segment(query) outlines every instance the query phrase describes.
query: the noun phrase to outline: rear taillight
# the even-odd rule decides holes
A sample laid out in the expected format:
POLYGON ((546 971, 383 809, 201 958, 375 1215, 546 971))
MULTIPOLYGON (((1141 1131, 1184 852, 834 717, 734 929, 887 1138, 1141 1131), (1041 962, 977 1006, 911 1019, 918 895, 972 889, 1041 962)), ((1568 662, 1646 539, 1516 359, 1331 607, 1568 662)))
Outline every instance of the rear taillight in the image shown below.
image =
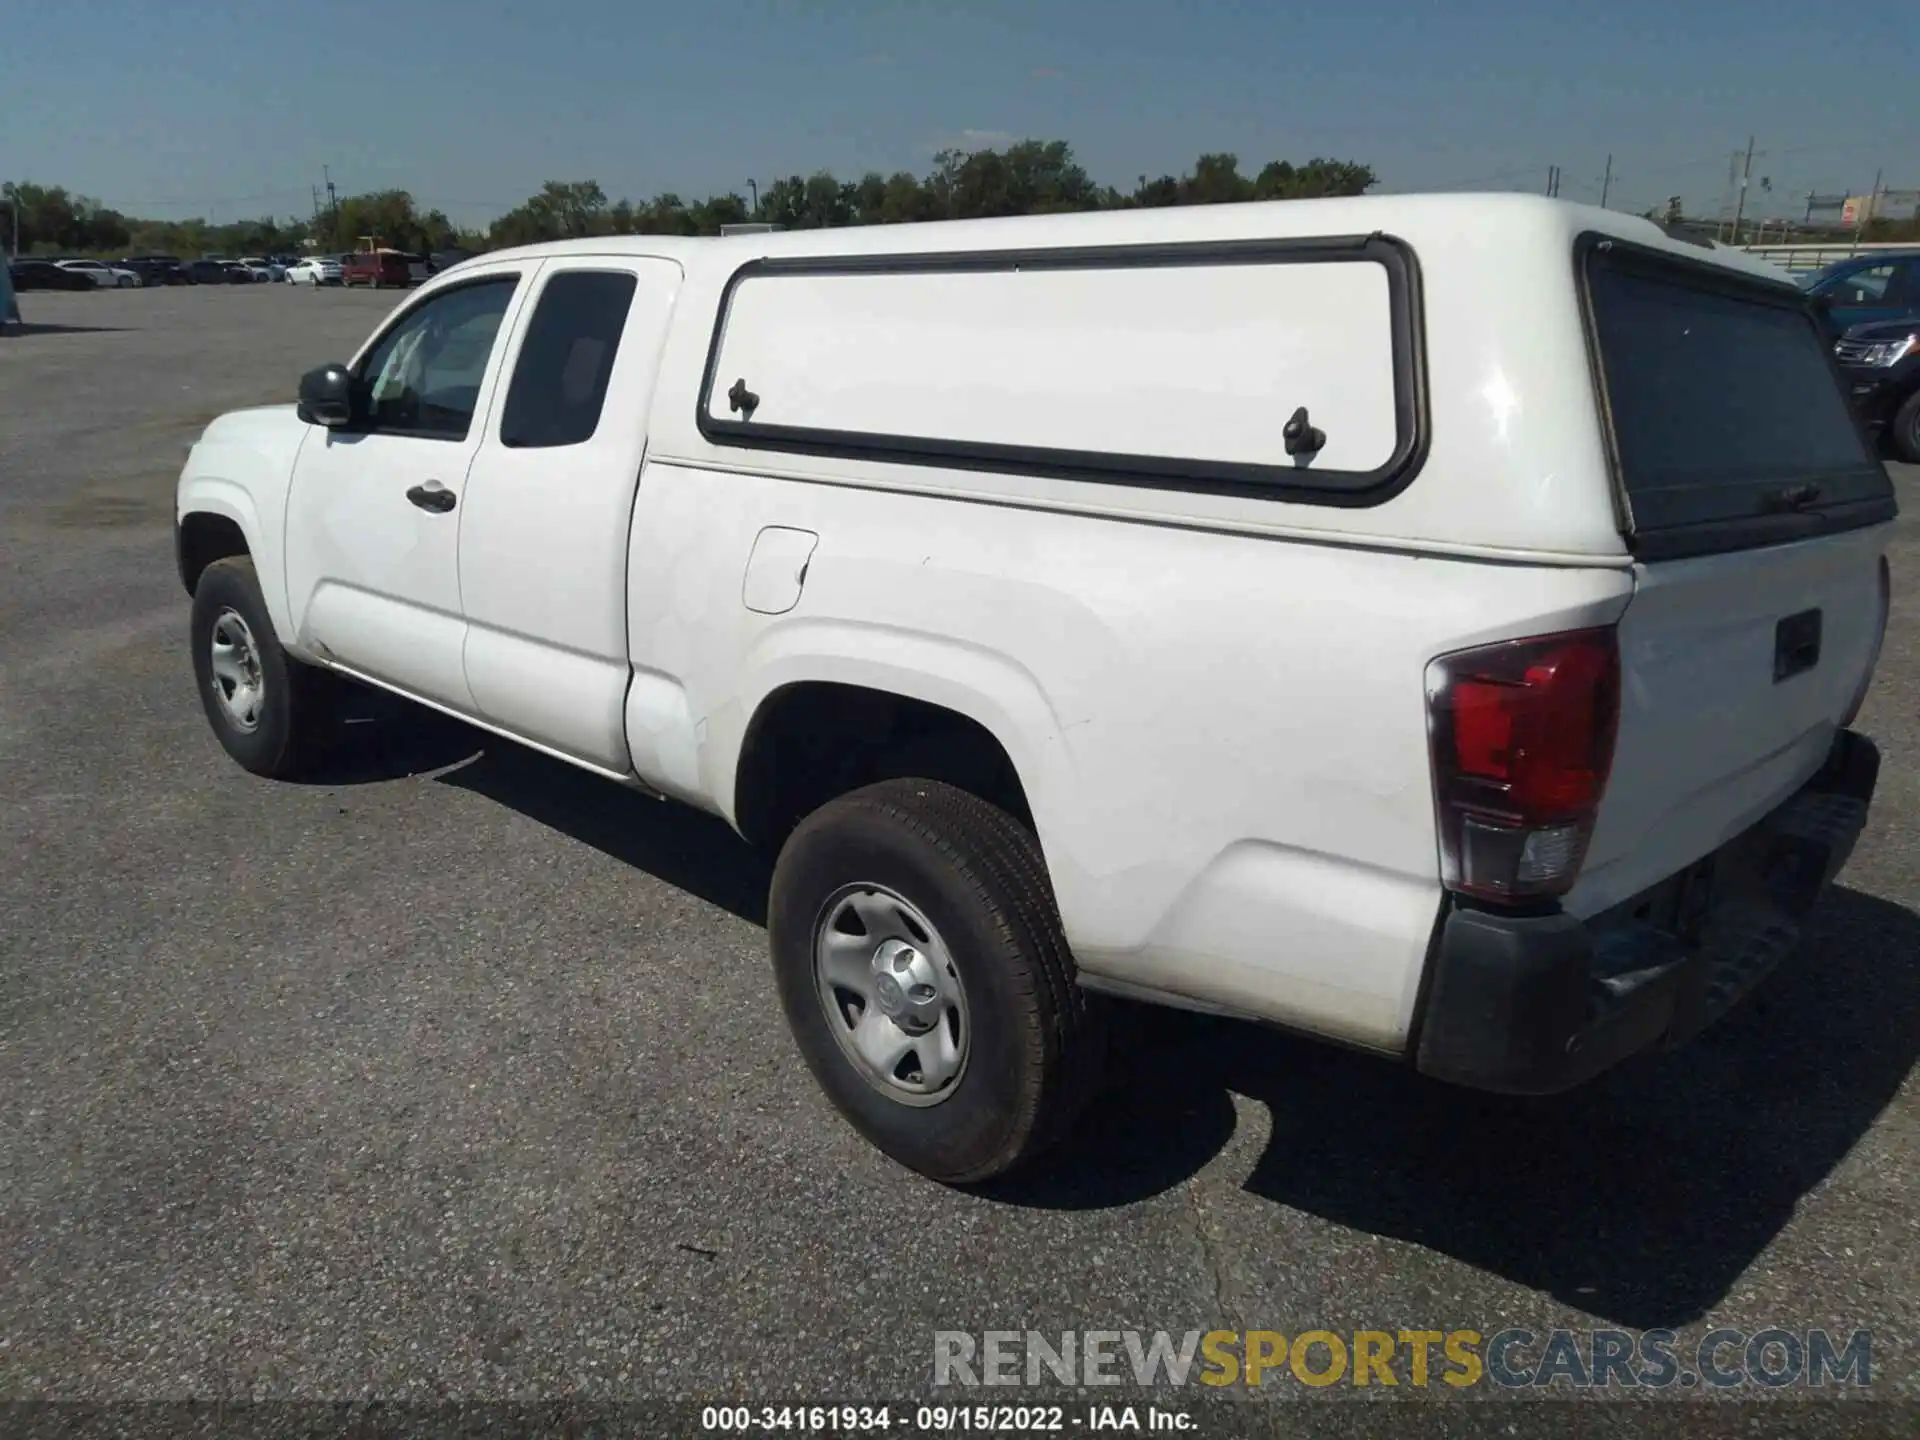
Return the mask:
POLYGON ((1611 768, 1620 702, 1620 665, 1616 633, 1609 627, 1512 641, 1446 655, 1431 662, 1427 674, 1430 732, 1444 881, 1448 888, 1487 900, 1507 902, 1563 895, 1578 877, 1611 768))
POLYGON ((1843 729, 1851 726, 1862 708, 1869 692, 1883 647, 1891 610, 1891 585, 1889 561, 1883 554, 1879 559, 1878 574, 1878 615, 1868 661, 1856 692, 1841 724, 1843 729))

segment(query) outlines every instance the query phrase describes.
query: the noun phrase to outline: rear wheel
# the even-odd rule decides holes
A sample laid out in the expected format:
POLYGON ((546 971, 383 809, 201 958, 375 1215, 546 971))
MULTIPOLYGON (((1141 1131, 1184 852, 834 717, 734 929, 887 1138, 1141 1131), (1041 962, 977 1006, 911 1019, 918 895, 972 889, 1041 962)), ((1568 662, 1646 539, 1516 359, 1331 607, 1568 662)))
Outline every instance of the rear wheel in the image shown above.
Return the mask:
POLYGON ((1897 411, 1890 428, 1889 439, 1892 447, 1901 459, 1909 463, 1920 464, 1920 390, 1916 390, 1897 411))
POLYGON ((190 631, 194 673, 207 717, 224 750, 247 771, 272 778, 289 778, 306 769, 318 751, 318 738, 325 730, 334 678, 286 655, 273 629, 250 557, 241 556, 218 560, 202 572, 195 588, 190 631))
POLYGON ((801 822, 780 853, 770 896, 769 933, 777 987, 798 1047, 819 1084, 851 1124, 889 1157, 931 1178, 954 1184, 982 1181, 1010 1170, 1060 1138, 1097 1087, 1104 1044, 1098 1015, 1079 987, 1036 840, 1012 817, 968 792, 928 780, 904 779, 872 785, 831 802, 801 822))

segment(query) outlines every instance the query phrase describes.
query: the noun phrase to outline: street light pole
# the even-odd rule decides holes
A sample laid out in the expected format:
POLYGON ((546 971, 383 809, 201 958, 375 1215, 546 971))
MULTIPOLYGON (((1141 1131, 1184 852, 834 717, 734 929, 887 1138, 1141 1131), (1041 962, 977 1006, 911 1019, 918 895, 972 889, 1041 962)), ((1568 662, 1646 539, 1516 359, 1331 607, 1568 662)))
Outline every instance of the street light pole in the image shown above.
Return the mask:
POLYGON ((752 199, 752 215, 757 219, 759 211, 759 200, 756 180, 749 178, 747 181, 752 199))
POLYGON ((1731 243, 1736 246, 1740 244, 1740 230, 1751 170, 1751 164, 1754 154, 1755 137, 1750 134, 1749 143, 1746 149, 1733 218, 1731 243))

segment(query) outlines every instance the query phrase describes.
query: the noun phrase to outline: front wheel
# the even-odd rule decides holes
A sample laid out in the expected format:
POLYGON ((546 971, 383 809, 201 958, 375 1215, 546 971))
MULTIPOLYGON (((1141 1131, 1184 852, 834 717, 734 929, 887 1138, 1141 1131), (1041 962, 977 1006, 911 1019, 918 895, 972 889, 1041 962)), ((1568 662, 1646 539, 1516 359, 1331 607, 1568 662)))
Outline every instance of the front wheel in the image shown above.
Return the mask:
POLYGON ((932 780, 902 779, 872 785, 831 802, 803 821, 786 843, 776 866, 769 903, 769 932, 776 985, 802 1057, 835 1106, 877 1148, 903 1165, 942 1182, 965 1185, 998 1176, 1042 1151, 1064 1133, 1098 1085, 1104 1040, 1097 1012, 1079 987, 1037 842, 1013 817, 968 792, 932 780))
POLYGON ((1907 463, 1920 464, 1920 390, 1916 390, 1901 406, 1896 413, 1889 430, 1889 440, 1898 457, 1907 463))
POLYGON ((224 750, 244 769, 269 778, 289 778, 306 769, 318 749, 317 738, 325 727, 329 675, 305 665, 285 653, 274 631, 250 557, 241 556, 219 560, 203 571, 195 588, 190 629, 194 675, 207 717, 224 750))

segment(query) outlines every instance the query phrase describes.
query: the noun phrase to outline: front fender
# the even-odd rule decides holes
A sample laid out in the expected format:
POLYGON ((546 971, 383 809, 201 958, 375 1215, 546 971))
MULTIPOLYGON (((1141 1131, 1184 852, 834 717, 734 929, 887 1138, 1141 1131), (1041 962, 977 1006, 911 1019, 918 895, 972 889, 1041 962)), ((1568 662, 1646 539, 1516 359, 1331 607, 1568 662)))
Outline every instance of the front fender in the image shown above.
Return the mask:
MULTIPOLYGON (((238 526, 253 559, 270 619, 283 644, 297 633, 285 586, 284 529, 288 491, 295 459, 306 428, 298 424, 271 435, 269 444, 252 444, 224 438, 217 432, 240 415, 217 420, 191 453, 176 488, 176 551, 183 523, 192 514, 218 515, 238 526)), ((240 412, 258 417, 250 428, 262 428, 263 412, 240 412)))

